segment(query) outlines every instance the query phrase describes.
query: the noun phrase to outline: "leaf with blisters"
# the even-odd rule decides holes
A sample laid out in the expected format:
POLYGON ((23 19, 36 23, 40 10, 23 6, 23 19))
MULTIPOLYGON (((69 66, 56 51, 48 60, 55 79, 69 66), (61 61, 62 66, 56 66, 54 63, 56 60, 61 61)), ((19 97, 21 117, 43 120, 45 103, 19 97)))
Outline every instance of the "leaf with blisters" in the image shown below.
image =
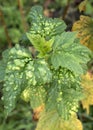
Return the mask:
POLYGON ((21 93, 26 86, 26 76, 23 70, 23 68, 24 70, 26 65, 31 59, 31 54, 26 49, 21 47, 18 45, 16 45, 16 46, 10 49, 8 53, 8 55, 6 55, 6 51, 4 54, 3 52, 3 61, 7 61, 6 63, 5 72, 4 81, 3 96, 2 98, 4 102, 5 113, 6 117, 15 107, 16 101, 17 101, 17 97, 20 96, 21 93), (9 56, 8 57, 8 58, 5 57, 9 56))
POLYGON ((77 61, 73 55, 71 55, 68 53, 62 52, 64 53, 56 53, 52 55, 51 60, 52 63, 55 68, 58 69, 59 66, 66 68, 72 71, 77 74, 83 74, 83 70, 81 66, 77 61))
POLYGON ((48 69, 48 64, 44 61, 46 60, 40 59, 42 60, 36 59, 38 60, 31 61, 26 65, 24 75, 25 73, 26 77, 27 82, 26 80, 27 84, 26 82, 27 88, 23 91, 22 96, 23 100, 24 100, 31 103, 31 107, 35 109, 36 108, 45 102, 46 92, 44 86, 46 84, 50 83, 52 79, 52 74, 49 68, 48 69))
POLYGON ((8 116, 8 115, 15 107, 15 103, 16 105, 17 98, 20 94, 25 86, 25 80, 23 79, 26 79, 22 77, 25 77, 23 75, 25 74, 16 72, 14 73, 13 71, 13 74, 9 73, 8 73, 6 77, 5 75, 5 81, 3 91, 3 97, 2 98, 4 102, 5 115, 8 116))
POLYGON ((24 101, 29 102, 30 102, 32 108, 35 109, 45 103, 45 100, 46 94, 45 90, 43 86, 30 86, 28 87, 22 92, 21 97, 24 101))
POLYGON ((38 35, 36 34, 38 34, 48 40, 57 35, 60 35, 66 28, 66 24, 61 19, 53 18, 55 19, 45 17, 43 14, 43 8, 40 6, 34 6, 33 8, 32 6, 30 13, 29 18, 31 22, 31 27, 30 31, 31 35, 34 34, 38 35))
POLYGON ((34 62, 35 71, 34 72, 36 79, 37 82, 39 83, 39 82, 44 84, 47 83, 51 82, 52 78, 52 74, 49 68, 48 69, 48 64, 44 61, 46 60, 36 60, 38 61, 34 62))
POLYGON ((71 75, 74 75, 69 73, 71 72, 64 72, 64 70, 59 74, 55 73, 55 75, 53 75, 53 82, 50 87, 46 96, 47 96, 46 101, 47 99, 46 106, 47 111, 50 111, 54 109, 55 107, 55 109, 58 113, 61 118, 62 116, 62 119, 68 120, 71 116, 77 112, 78 105, 78 101, 80 101, 81 100, 83 96, 82 93, 82 89, 80 87, 80 83, 78 79, 79 78, 71 75), (58 80, 57 78, 58 75, 58 80), (55 77, 56 75, 56 79, 55 77), (63 76, 60 76, 61 75, 63 76), (58 81, 55 81, 56 80, 58 81))
POLYGON ((26 76, 26 80, 27 79, 29 84, 32 85, 30 84, 34 85, 38 84, 39 85, 49 83, 52 79, 52 74, 49 68, 48 69, 48 65, 45 60, 41 59, 40 60, 36 59, 38 60, 31 61, 27 64, 25 68, 25 72, 24 72, 26 76))

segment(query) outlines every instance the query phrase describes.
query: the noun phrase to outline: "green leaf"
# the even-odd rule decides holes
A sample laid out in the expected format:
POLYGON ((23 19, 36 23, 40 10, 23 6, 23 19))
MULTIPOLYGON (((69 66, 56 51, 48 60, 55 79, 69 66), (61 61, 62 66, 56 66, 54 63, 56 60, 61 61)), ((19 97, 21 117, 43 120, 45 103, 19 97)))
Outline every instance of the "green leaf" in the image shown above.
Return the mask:
POLYGON ((36 79, 36 80, 39 84, 39 82, 44 84, 47 83, 51 82, 52 78, 52 74, 49 68, 48 69, 48 64, 44 61, 46 60, 36 60, 38 61, 34 62, 34 69, 35 67, 34 72, 36 79))
POLYGON ((15 47, 10 50, 9 55, 9 60, 13 59, 11 58, 16 59, 21 59, 30 58, 31 56, 31 55, 30 51, 29 51, 23 47, 18 44, 16 44, 15 47))
MULTIPOLYGON (((4 81, 3 96, 2 98, 4 102, 5 113, 6 117, 15 107, 15 106, 18 96, 20 96, 21 92, 23 91, 26 86, 26 79, 24 71, 23 71, 26 65, 29 61, 30 59, 31 61, 31 56, 29 52, 27 52, 27 50, 23 48, 18 45, 17 44, 14 48, 10 49, 9 53, 8 54, 9 58, 8 56, 8 60, 6 66, 4 81)), ((5 57, 3 60, 5 61, 7 56, 6 56, 6 52, 5 54, 4 52, 3 57, 5 57)))
POLYGON ((53 65, 57 70, 59 66, 66 68, 72 71, 77 74, 82 74, 83 72, 83 70, 81 66, 77 61, 73 55, 71 55, 68 53, 62 52, 64 53, 58 52, 60 53, 54 53, 51 58, 51 61, 53 65))
POLYGON ((9 31, 9 35, 11 38, 12 42, 16 44, 16 42, 17 44, 22 34, 21 31, 15 28, 10 28, 9 31))
POLYGON ((53 110, 55 107, 55 109, 58 113, 61 118, 67 120, 76 112, 77 112, 78 105, 78 101, 82 99, 84 95, 82 95, 82 90, 80 84, 79 77, 74 75, 74 74, 67 70, 62 69, 62 71, 56 70, 56 71, 53 76, 53 81, 47 91, 48 91, 47 96, 46 94, 47 98, 46 98, 47 100, 46 109, 49 111, 53 110))
POLYGON ((52 74, 49 68, 48 69, 48 64, 44 61, 46 60, 41 59, 41 60, 36 59, 38 60, 32 61, 31 61, 26 65, 25 70, 26 79, 28 80, 28 84, 32 85, 30 84, 34 85, 38 84, 39 85, 43 84, 48 83, 50 82, 52 78, 52 74))
POLYGON ((43 8, 40 6, 35 6, 31 8, 30 15, 29 15, 31 22, 31 28, 30 33, 32 34, 36 34, 36 35, 38 34, 48 40, 52 38, 53 36, 60 35, 66 28, 66 23, 65 25, 64 21, 61 20, 56 18, 52 19, 53 18, 48 18, 43 15, 43 8))
POLYGON ((54 38, 53 38, 49 40, 45 40, 45 38, 40 36, 41 35, 32 35, 29 33, 27 33, 27 36, 28 38, 34 46, 35 48, 35 50, 36 48, 39 53, 38 57, 43 57, 47 55, 52 49, 52 45, 54 41, 54 38))
POLYGON ((56 69, 61 66, 62 67, 66 68, 72 71, 77 74, 83 74, 84 70, 83 72, 82 64, 86 64, 89 60, 89 56, 91 53, 88 48, 87 48, 80 44, 79 43, 75 38, 75 35, 77 34, 70 32, 65 32, 60 35, 62 36, 57 36, 53 45, 53 52, 51 54, 51 62, 53 65, 55 69, 56 69))
POLYGON ((21 96, 24 101, 29 102, 30 102, 32 108, 35 109, 45 103, 45 100, 46 94, 45 90, 43 86, 30 86, 28 87, 23 91, 21 96))
POLYGON ((0 82, 4 80, 5 74, 5 70, 6 66, 3 61, 0 61, 0 82))
POLYGON ((7 115, 15 108, 16 100, 17 102, 17 97, 21 95, 20 94, 25 86, 25 78, 23 72, 20 72, 20 73, 17 71, 14 72, 14 70, 12 71, 11 69, 11 73, 7 73, 7 75, 5 77, 5 81, 3 91, 3 97, 2 98, 4 102, 5 116, 9 116, 7 115))
POLYGON ((10 55, 12 51, 12 54, 7 64, 6 72, 5 81, 3 92, 4 94, 3 98, 5 107, 5 113, 8 114, 14 109, 17 99, 17 97, 21 95, 21 93, 23 93, 22 96, 23 99, 27 101, 30 101, 32 107, 35 108, 44 103, 45 95, 45 90, 43 86, 51 81, 52 77, 52 75, 50 69, 48 68, 48 64, 42 59, 39 60, 37 59, 33 61, 32 60, 30 57, 28 58, 24 56, 28 56, 26 52, 25 54, 24 52, 17 48, 17 51, 16 48, 12 48, 9 53, 10 55), (20 54, 23 53, 23 56, 20 54), (18 53, 19 51, 20 50, 20 53, 18 53), (13 56, 14 54, 14 58, 13 56), (16 54, 16 58, 15 56, 16 54))
POLYGON ((64 48, 62 49, 66 48, 72 44, 76 38, 76 34, 78 33, 73 32, 75 33, 69 32, 63 32, 63 34, 62 32, 60 36, 56 36, 55 39, 55 41, 53 45, 53 50, 58 50, 64 48))
POLYGON ((41 105, 45 102, 46 93, 45 90, 44 85, 49 83, 49 81, 50 83, 52 79, 52 75, 50 69, 48 67, 47 62, 46 64, 45 60, 41 59, 39 60, 38 58, 37 60, 31 61, 26 65, 24 73, 25 73, 26 78, 27 82, 26 80, 27 87, 24 91, 22 95, 23 100, 27 101, 29 102, 30 100, 31 106, 32 108, 36 108, 41 105))
POLYGON ((8 50, 3 51, 2 56, 2 60, 0 62, 0 82, 4 81, 5 73, 6 67, 9 57, 9 50, 11 49, 6 49, 8 50))

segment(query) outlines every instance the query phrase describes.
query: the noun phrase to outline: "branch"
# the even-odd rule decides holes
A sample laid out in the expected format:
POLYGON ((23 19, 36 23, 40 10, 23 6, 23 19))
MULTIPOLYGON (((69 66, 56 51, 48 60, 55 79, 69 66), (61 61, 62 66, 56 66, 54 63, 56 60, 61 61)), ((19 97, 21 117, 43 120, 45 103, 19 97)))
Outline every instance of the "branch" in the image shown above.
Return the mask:
POLYGON ((21 19, 23 27, 25 32, 27 31, 27 27, 24 15, 23 11, 23 7, 21 3, 21 0, 18 0, 18 6, 20 11, 21 17, 23 19, 21 19))
POLYGON ((1 9, 0 10, 0 14, 1 22, 4 28, 5 33, 7 40, 9 48, 13 47, 12 46, 12 43, 10 37, 8 33, 7 26, 5 22, 3 13, 1 9))
POLYGON ((68 0, 67 4, 64 10, 63 17, 64 20, 66 16, 69 8, 70 0, 68 0))

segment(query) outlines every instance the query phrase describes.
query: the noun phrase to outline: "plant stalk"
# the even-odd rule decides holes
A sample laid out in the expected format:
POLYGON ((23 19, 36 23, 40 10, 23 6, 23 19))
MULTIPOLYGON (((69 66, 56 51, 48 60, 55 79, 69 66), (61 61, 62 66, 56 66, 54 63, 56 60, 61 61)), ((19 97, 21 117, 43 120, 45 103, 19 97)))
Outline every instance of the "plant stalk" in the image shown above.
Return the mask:
POLYGON ((10 47, 11 49, 12 45, 11 39, 8 32, 6 23, 5 22, 3 11, 0 9, 0 14, 1 22, 4 28, 4 30, 7 40, 9 49, 10 47))

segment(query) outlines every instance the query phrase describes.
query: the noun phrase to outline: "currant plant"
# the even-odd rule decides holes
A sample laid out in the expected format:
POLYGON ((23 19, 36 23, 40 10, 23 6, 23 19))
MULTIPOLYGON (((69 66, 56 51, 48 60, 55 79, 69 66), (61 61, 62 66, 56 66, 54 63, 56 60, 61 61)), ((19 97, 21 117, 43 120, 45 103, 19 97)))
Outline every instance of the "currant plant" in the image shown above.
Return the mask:
MULTIPOLYGON (((81 85, 81 76, 86 73, 87 67, 86 65, 90 58, 91 52, 88 48, 80 44, 79 39, 76 38, 76 32, 65 32, 66 26, 63 20, 55 18, 54 19, 45 17, 43 14, 43 7, 39 6, 32 7, 29 15, 29 19, 31 23, 30 31, 26 33, 28 38, 35 49, 35 55, 27 48, 25 48, 16 43, 15 47, 14 47, 3 52, 1 64, 0 69, 0 73, 3 74, 0 78, 0 81, 4 81, 3 94, 2 101, 3 99, 5 114, 6 116, 15 108, 16 104, 20 97, 24 100, 30 103, 32 108, 34 109, 44 104, 44 111, 41 116, 39 126, 38 124, 37 130, 45 129, 43 126, 46 121, 51 121, 56 123, 59 121, 56 127, 52 127, 56 125, 51 124, 48 129, 46 123, 46 130, 61 130, 63 127, 61 123, 66 120, 72 120, 73 117, 77 121, 75 113, 77 112, 78 108, 78 103, 83 97, 83 88, 81 85), (43 117, 43 124, 42 122, 43 117)), ((68 130, 73 129, 71 125, 68 130)), ((76 127, 75 126, 75 130, 80 128, 76 127)), ((66 125, 66 130, 68 128, 66 125)))

